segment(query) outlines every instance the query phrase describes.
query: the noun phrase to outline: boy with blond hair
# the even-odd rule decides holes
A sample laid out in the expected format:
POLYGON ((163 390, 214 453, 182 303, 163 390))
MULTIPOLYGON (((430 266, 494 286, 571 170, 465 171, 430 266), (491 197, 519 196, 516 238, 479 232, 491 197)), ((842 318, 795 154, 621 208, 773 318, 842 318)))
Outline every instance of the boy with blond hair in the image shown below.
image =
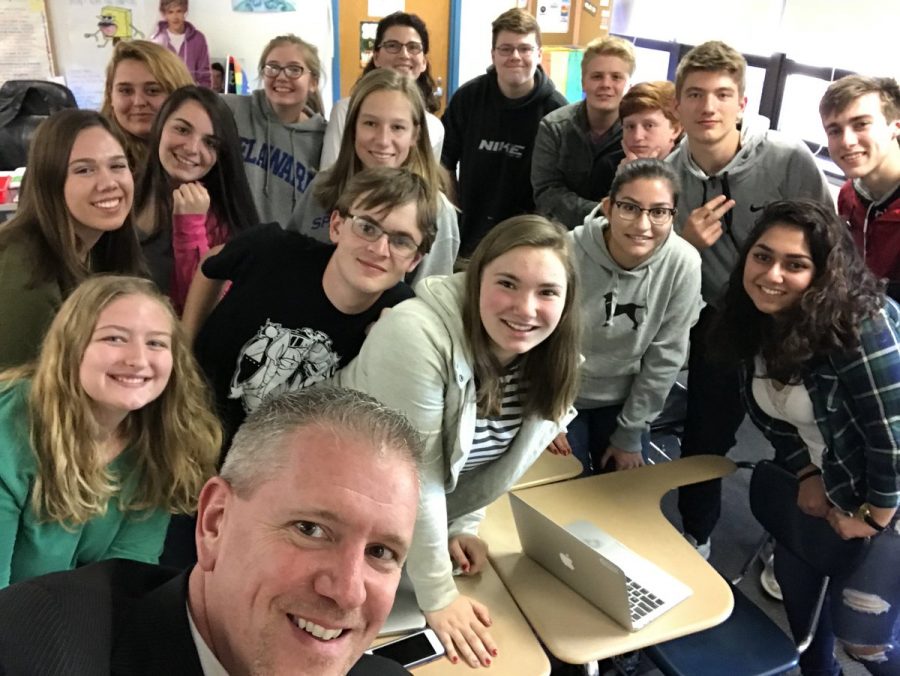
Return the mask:
POLYGON ((888 295, 900 301, 900 141, 900 88, 893 78, 876 78, 859 75, 848 75, 832 83, 822 98, 819 109, 827 136, 830 156, 847 178, 838 195, 838 213, 847 221, 854 240, 870 269, 878 276, 888 280, 888 295))
POLYGON ((619 106, 635 67, 635 56, 630 42, 617 37, 609 36, 590 41, 582 58, 582 85, 586 99, 551 112, 541 121, 536 139, 531 174, 536 210, 549 218, 558 220, 571 229, 580 224, 608 192, 620 161, 625 157, 622 148, 622 128, 619 118, 619 106))
MULTIPOLYGON (((718 312, 717 304, 756 218, 756 213, 771 201, 806 197, 834 207, 825 178, 804 142, 769 129, 767 119, 746 114, 745 78, 746 62, 741 54, 723 42, 711 41, 690 49, 676 69, 676 108, 687 138, 667 159, 679 174, 683 189, 676 227, 681 235, 701 253, 702 295, 707 304, 690 334, 688 402, 681 456, 704 454, 725 455, 735 442, 735 432, 746 415, 739 395, 738 372, 711 361, 706 336, 718 312)), ((682 487, 679 491, 679 503, 685 533, 703 555, 709 556, 708 541, 720 514, 721 486, 719 480, 682 487)))

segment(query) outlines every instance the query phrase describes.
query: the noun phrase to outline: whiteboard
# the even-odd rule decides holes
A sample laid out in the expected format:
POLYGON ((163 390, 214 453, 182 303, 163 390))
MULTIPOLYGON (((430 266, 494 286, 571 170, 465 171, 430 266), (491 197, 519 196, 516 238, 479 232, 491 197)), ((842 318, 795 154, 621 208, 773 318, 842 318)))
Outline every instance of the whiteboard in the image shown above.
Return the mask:
POLYGON ((12 79, 48 79, 54 75, 54 67, 48 31, 48 23, 44 0, 0 0, 0 83, 12 79))

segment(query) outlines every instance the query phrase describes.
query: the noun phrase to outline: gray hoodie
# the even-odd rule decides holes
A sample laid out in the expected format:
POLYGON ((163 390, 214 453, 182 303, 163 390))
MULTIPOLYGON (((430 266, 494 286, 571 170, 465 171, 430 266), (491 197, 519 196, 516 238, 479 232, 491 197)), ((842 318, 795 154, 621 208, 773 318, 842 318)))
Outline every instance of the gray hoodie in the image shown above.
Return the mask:
POLYGON ((256 90, 249 96, 227 94, 222 97, 233 113, 241 141, 242 153, 246 175, 262 222, 279 222, 284 228, 318 170, 326 124, 324 118, 317 113, 301 122, 286 125, 280 121, 268 103, 263 90, 256 90))
POLYGON ((604 230, 610 225, 597 206, 571 234, 583 291, 581 301, 585 331, 582 346, 581 388, 575 405, 579 409, 623 404, 610 444, 626 451, 641 451, 641 435, 661 412, 667 395, 686 360, 690 327, 697 321, 700 308, 700 257, 697 251, 673 231, 647 260, 628 271, 613 261, 604 238, 604 230))
POLYGON ((714 176, 707 176, 691 157, 687 138, 666 159, 678 172, 682 185, 676 228, 680 231, 691 212, 718 195, 724 195, 736 201, 736 205, 722 219, 724 233, 715 244, 702 251, 702 292, 704 300, 715 306, 738 259, 739 252, 755 223, 759 211, 769 202, 783 199, 810 198, 834 207, 825 177, 805 143, 768 129, 768 120, 760 116, 745 115, 741 129, 740 149, 730 162, 714 176))

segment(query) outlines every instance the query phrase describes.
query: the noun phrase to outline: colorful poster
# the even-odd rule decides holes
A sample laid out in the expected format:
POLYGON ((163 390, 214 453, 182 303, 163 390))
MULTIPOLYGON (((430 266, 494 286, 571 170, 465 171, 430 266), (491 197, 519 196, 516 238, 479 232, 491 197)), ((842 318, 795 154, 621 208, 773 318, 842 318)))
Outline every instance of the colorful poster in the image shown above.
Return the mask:
POLYGON ((567 33, 569 29, 569 24, 571 12, 571 0, 538 0, 537 5, 537 21, 542 33, 567 33))
POLYGON ((268 12, 293 12, 297 10, 294 2, 287 0, 232 0, 232 7, 235 12, 257 12, 261 13, 268 12))

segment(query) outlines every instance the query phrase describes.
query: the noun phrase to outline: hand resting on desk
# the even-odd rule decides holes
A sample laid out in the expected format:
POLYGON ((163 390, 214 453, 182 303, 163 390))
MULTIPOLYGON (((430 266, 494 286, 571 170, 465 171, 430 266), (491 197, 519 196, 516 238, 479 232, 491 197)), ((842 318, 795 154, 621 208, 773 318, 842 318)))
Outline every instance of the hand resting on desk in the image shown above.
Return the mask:
POLYGON ((425 612, 426 621, 441 641, 446 651, 446 656, 453 663, 457 663, 460 657, 473 668, 480 666, 490 666, 493 656, 497 656, 497 648, 487 628, 491 625, 490 615, 486 606, 464 595, 460 595, 446 607, 436 611, 425 612))

